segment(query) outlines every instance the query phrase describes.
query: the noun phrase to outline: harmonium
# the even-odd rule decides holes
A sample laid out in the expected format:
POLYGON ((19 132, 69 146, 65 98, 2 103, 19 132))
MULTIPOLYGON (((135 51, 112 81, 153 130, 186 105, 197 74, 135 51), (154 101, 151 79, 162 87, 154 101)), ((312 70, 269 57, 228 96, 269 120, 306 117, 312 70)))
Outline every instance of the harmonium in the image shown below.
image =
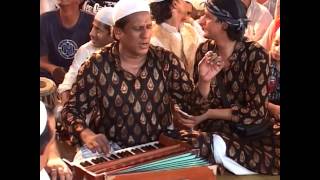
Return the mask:
POLYGON ((177 140, 163 134, 161 134, 159 140, 159 141, 152 142, 115 151, 107 155, 101 155, 94 157, 86 158, 78 162, 76 161, 71 162, 64 159, 74 172, 74 179, 79 180, 141 180, 145 179, 150 180, 215 180, 215 176, 217 167, 216 165, 210 165, 208 161, 200 157, 199 156, 199 149, 192 149, 190 145, 184 141, 177 140))

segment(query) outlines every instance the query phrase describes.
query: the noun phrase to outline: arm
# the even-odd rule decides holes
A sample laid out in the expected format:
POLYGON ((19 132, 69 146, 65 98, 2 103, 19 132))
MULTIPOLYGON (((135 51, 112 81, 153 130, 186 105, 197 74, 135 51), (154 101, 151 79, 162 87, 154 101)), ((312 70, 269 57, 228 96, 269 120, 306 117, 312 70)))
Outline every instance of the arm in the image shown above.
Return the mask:
POLYGON ((72 176, 73 176, 71 171, 68 167, 62 160, 60 157, 60 154, 58 150, 55 137, 56 131, 56 120, 53 113, 52 112, 48 112, 48 124, 53 134, 52 138, 51 143, 48 144, 48 160, 46 165, 46 169, 51 173, 52 180, 57 179, 57 176, 61 177, 59 178, 61 179, 72 180, 72 176))
POLYGON ((81 46, 78 50, 75 55, 75 57, 67 73, 66 73, 63 81, 59 86, 57 90, 61 97, 62 103, 63 105, 69 98, 70 94, 70 90, 72 86, 76 80, 78 72, 80 68, 83 63, 87 58, 89 56, 89 52, 83 47, 85 46, 81 46))
MULTIPOLYGON (((212 98, 209 96, 210 90, 210 84, 211 80, 222 68, 224 64, 220 62, 216 64, 212 63, 213 57, 206 55, 201 60, 198 65, 199 69, 198 82, 195 88, 193 84, 189 77, 188 73, 186 73, 183 66, 176 66, 173 64, 180 64, 178 63, 173 63, 172 68, 168 74, 170 74, 173 76, 168 78, 171 79, 170 84, 170 89, 171 88, 170 92, 174 92, 172 97, 173 97, 175 103, 180 105, 183 111, 193 114, 197 114, 202 113, 206 111, 209 105, 208 99, 212 98), (178 73, 181 72, 181 75, 178 73)), ((183 124, 187 126, 193 123, 185 116, 179 116, 182 114, 174 112, 175 119, 179 121, 183 124)), ((174 111, 180 110, 180 108, 173 108, 174 111)))
POLYGON ((72 180, 73 176, 72 172, 62 159, 61 160, 60 155, 57 148, 56 141, 55 141, 51 144, 50 145, 50 149, 48 155, 48 159, 46 168, 51 172, 51 178, 56 180, 59 175, 60 179, 72 180))
POLYGON ((48 59, 48 56, 44 55, 46 56, 40 56, 40 68, 41 68, 47 71, 51 74, 53 73, 54 69, 58 67, 58 66, 55 65, 50 63, 48 59))
POLYGON ((205 113, 199 116, 194 117, 195 121, 193 125, 196 125, 206 119, 211 120, 220 119, 232 121, 241 123, 246 124, 251 124, 257 122, 257 124, 262 123, 266 116, 267 84, 269 74, 267 70, 269 68, 267 60, 267 54, 260 49, 255 49, 250 52, 254 55, 248 57, 252 58, 248 63, 247 73, 245 73, 249 75, 244 79, 247 79, 248 88, 244 91, 245 97, 245 104, 231 104, 231 108, 221 109, 210 109, 205 113))
POLYGON ((96 151, 107 153, 107 148, 108 144, 106 140, 105 135, 101 134, 96 134, 87 128, 85 121, 87 114, 92 111, 95 107, 99 105, 99 101, 100 95, 98 91, 100 91, 98 84, 98 79, 102 76, 104 76, 98 68, 99 63, 95 60, 96 58, 94 54, 90 59, 90 60, 85 62, 81 67, 78 74, 77 79, 72 88, 70 94, 70 98, 65 105, 62 111, 63 123, 69 133, 72 142, 77 144, 81 140, 86 144, 87 144, 89 149, 96 151))
POLYGON ((280 120, 280 105, 278 105, 268 102, 267 105, 268 109, 271 113, 276 119, 280 120))
POLYGON ((244 93, 244 103, 240 104, 231 104, 232 114, 231 120, 235 122, 241 123, 245 125, 256 124, 260 124, 266 120, 267 110, 266 103, 268 98, 267 87, 269 75, 268 55, 264 52, 262 48, 254 48, 249 54, 247 70, 245 79, 247 79, 247 87, 244 93))
POLYGON ((42 69, 48 72, 52 77, 57 84, 60 84, 63 80, 65 72, 64 68, 57 66, 51 63, 49 58, 48 55, 50 50, 49 47, 50 38, 48 36, 50 33, 48 22, 49 20, 46 15, 41 15, 40 18, 40 69, 42 69))

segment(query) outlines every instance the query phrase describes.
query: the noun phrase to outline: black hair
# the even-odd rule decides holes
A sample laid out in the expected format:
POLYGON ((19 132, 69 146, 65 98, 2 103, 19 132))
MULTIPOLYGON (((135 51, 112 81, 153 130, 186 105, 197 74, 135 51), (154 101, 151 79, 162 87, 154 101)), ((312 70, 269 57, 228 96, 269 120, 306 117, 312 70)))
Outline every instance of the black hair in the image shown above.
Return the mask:
MULTIPOLYGON (((242 18, 246 18, 246 9, 244 3, 240 0, 207 0, 210 1, 216 6, 220 9, 226 10, 227 11, 231 14, 233 18, 237 19, 242 18)), ((228 25, 227 29, 226 30, 228 37, 232 40, 240 41, 243 37, 245 32, 245 28, 239 30, 237 27, 228 25)), ((219 19, 219 17, 217 15, 218 22, 224 22, 223 20, 219 19)))
POLYGON ((172 17, 171 6, 173 2, 173 0, 163 0, 165 1, 157 2, 150 3, 151 14, 153 19, 155 20, 157 24, 161 24, 162 23, 166 20, 172 17))
POLYGON ((128 22, 129 22, 129 16, 126 16, 120 19, 115 22, 115 27, 119 28, 123 30, 128 22))

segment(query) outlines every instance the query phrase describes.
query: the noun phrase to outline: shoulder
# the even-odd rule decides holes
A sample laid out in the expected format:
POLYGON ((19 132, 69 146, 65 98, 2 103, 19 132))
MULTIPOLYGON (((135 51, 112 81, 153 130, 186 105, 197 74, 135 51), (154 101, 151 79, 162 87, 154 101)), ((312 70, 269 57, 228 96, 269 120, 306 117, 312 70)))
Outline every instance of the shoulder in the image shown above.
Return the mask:
POLYGON ((255 5, 262 17, 263 16, 267 16, 272 18, 272 16, 270 12, 267 8, 268 7, 266 7, 263 5, 257 2, 255 2, 255 5))
POLYGON ((54 19, 58 17, 57 10, 53 10, 53 11, 46 12, 40 15, 40 22, 47 22, 51 21, 50 22, 54 19))
POLYGON ((153 57, 155 57, 160 58, 168 55, 173 54, 172 52, 165 49, 163 47, 151 44, 150 43, 149 51, 153 57))
POLYGON ((242 40, 240 44, 242 43, 247 50, 252 51, 261 51, 267 53, 266 49, 258 42, 257 41, 253 41, 245 37, 244 38, 243 40, 242 40))
POLYGON ((150 45, 149 52, 152 58, 155 59, 161 63, 162 63, 169 64, 167 63, 171 64, 174 59, 176 60, 179 59, 174 53, 159 46, 150 45))
POLYGON ((198 49, 197 51, 202 53, 206 53, 207 51, 212 50, 215 44, 215 41, 213 40, 207 40, 199 44, 198 49))
POLYGON ((91 41, 90 41, 86 43, 80 46, 81 47, 77 50, 77 54, 81 54, 89 52, 92 48, 93 47, 91 41))
MULTIPOLYGON (((265 48, 257 42, 255 41, 251 41, 247 39, 245 40, 243 40, 242 43, 244 45, 244 49, 246 49, 246 53, 248 54, 248 58, 249 62, 253 62, 253 63, 257 62, 262 63, 267 63, 268 61, 268 54, 265 48)), ((239 44, 241 44, 240 42, 239 44)))
POLYGON ((93 21, 94 17, 95 16, 91 13, 84 11, 81 10, 80 13, 82 14, 83 18, 89 21, 93 21))

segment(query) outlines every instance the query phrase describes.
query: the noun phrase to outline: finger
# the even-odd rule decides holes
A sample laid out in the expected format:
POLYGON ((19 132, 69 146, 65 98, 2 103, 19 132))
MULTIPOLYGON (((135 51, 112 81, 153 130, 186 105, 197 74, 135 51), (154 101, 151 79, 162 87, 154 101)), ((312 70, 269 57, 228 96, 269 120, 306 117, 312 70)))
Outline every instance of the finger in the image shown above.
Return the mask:
POLYGON ((51 180, 57 180, 57 169, 52 169, 51 172, 51 180))
POLYGON ((71 172, 67 174, 66 175, 66 180, 72 180, 73 178, 72 172, 71 172))
POLYGON ((108 152, 108 142, 104 136, 105 135, 101 135, 97 140, 102 153, 107 154, 108 152))
POLYGON ((94 147, 95 151, 99 153, 101 153, 102 152, 101 147, 99 143, 100 142, 95 142, 94 147))
POLYGON ((68 167, 64 167, 64 171, 65 179, 68 180, 72 180, 73 177, 72 172, 68 167))
POLYGON ((61 167, 58 168, 59 177, 60 179, 58 180, 65 180, 65 178, 64 169, 61 167))
POLYGON ((96 148, 98 146, 96 142, 94 142, 96 141, 92 142, 88 144, 88 148, 94 153, 97 151, 96 148))
POLYGON ((189 128, 194 128, 195 124, 185 124, 183 125, 189 128))
POLYGON ((180 119, 180 122, 184 125, 189 124, 190 125, 194 125, 195 123, 195 121, 188 119, 180 119))
POLYGON ((103 144, 105 145, 101 147, 103 148, 102 149, 103 153, 108 154, 110 149, 110 146, 108 141, 106 137, 104 137, 106 136, 102 134, 102 135, 101 139, 103 144))

